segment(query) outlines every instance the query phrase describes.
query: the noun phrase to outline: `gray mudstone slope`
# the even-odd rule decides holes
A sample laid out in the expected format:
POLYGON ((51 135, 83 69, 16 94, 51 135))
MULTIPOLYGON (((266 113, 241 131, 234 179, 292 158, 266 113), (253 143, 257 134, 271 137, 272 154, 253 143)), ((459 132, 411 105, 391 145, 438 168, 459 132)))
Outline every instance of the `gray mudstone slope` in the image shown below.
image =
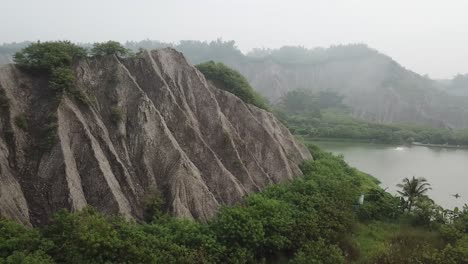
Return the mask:
POLYGON ((213 216, 221 204, 229 205, 239 201, 248 193, 258 191, 270 184, 289 180, 301 174, 298 165, 312 156, 271 113, 247 104, 235 96, 215 87, 177 51, 168 48, 144 53, 137 58, 123 59, 111 56, 81 60, 74 65, 77 89, 88 98, 85 103, 68 94, 57 101, 48 87, 46 78, 22 72, 13 65, 0 66, 0 93, 2 105, 0 111, 0 214, 28 225, 39 225, 45 223, 53 213, 62 208, 74 211, 90 205, 107 214, 119 213, 129 218, 142 219, 148 201, 157 191, 165 197, 167 210, 176 216, 206 220, 213 216), (41 147, 54 131, 56 135, 52 142, 52 149, 43 151, 41 147), (16 124, 19 116, 26 116, 28 126, 20 129, 16 124))

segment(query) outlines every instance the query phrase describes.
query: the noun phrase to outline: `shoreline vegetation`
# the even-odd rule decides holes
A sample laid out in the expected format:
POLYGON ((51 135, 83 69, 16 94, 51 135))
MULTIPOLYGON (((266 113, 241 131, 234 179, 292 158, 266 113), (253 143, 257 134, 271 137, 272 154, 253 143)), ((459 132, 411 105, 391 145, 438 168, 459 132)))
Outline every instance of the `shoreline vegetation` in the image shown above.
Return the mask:
POLYGON ((468 145, 459 145, 439 144, 433 144, 417 142, 405 143, 401 144, 393 143, 385 143, 370 139, 362 139, 342 138, 338 138, 316 137, 306 137, 299 135, 294 135, 299 139, 304 142, 339 142, 362 143, 370 144, 389 145, 394 145, 415 146, 419 146, 439 148, 462 149, 468 149, 468 145))
POLYGON ((460 129, 438 128, 420 124, 385 124, 367 121, 353 117, 350 108, 343 103, 344 97, 334 92, 324 91, 314 93, 307 90, 294 90, 285 94, 278 103, 273 106, 273 111, 279 119, 287 125, 293 134, 308 139, 318 139, 322 141, 332 139, 335 141, 347 141, 392 144, 418 145, 423 146, 455 148, 453 147, 468 147, 468 129, 460 129))

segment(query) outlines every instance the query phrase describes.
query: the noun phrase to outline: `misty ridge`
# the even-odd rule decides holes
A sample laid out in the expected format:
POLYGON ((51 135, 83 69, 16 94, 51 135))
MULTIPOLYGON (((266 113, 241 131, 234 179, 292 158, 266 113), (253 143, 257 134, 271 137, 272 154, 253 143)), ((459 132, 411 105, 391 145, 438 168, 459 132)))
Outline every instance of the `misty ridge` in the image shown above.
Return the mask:
MULTIPOLYGON (((468 75, 459 74, 448 80, 433 80, 404 68, 391 58, 364 44, 352 44, 310 49, 299 46, 284 46, 278 49, 255 48, 244 54, 236 47, 235 41, 225 41, 219 39, 215 41, 201 41, 183 40, 176 43, 167 43, 154 40, 128 41, 123 45, 135 53, 142 49, 150 50, 167 47, 171 47, 182 52, 193 65, 208 61, 221 62, 237 70, 246 77, 254 89, 274 104, 288 92, 300 89, 314 92, 331 91, 345 96, 344 102, 351 107, 353 117, 380 123, 414 123, 442 128, 461 128, 468 127, 468 121, 464 117, 467 112, 468 98, 468 75)), ((0 64, 11 63, 13 54, 31 42, 4 44, 0 46, 0 64)), ((92 43, 81 43, 80 46, 88 49, 92 47, 92 43)))

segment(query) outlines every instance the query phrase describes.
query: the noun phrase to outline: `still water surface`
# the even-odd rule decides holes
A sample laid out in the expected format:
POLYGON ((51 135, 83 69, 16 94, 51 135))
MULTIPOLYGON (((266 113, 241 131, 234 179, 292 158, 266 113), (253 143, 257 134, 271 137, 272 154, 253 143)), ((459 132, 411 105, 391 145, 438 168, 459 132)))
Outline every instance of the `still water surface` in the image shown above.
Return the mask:
POLYGON ((402 146, 362 143, 316 141, 312 142, 323 149, 334 153, 344 155, 344 159, 351 165, 356 168, 372 175, 379 179, 383 188, 387 188, 390 193, 396 193, 396 184, 400 183, 403 178, 408 177, 425 177, 432 186, 432 190, 427 194, 437 203, 446 208, 452 209, 456 206, 461 208, 466 202, 468 205, 468 149, 455 149, 433 148, 418 146, 402 146), (458 193, 461 197, 457 199, 451 195, 458 193))

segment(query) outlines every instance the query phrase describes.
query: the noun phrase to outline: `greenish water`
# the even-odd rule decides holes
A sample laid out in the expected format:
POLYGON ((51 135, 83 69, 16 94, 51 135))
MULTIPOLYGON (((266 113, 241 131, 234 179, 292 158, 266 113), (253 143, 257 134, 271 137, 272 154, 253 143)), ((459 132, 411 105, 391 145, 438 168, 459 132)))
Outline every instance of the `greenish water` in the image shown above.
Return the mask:
POLYGON ((425 177, 432 186, 432 190, 428 194, 435 202, 444 207, 452 209, 456 206, 461 207, 466 203, 468 204, 468 149, 456 149, 434 148, 419 146, 402 146, 364 143, 346 142, 314 141, 313 143, 319 146, 323 149, 336 154, 342 154, 347 162, 358 169, 374 176, 380 180, 382 188, 387 188, 392 193, 396 193, 396 184, 400 183, 403 178, 408 177, 425 177), (451 195, 458 193, 461 197, 457 199, 451 195))

